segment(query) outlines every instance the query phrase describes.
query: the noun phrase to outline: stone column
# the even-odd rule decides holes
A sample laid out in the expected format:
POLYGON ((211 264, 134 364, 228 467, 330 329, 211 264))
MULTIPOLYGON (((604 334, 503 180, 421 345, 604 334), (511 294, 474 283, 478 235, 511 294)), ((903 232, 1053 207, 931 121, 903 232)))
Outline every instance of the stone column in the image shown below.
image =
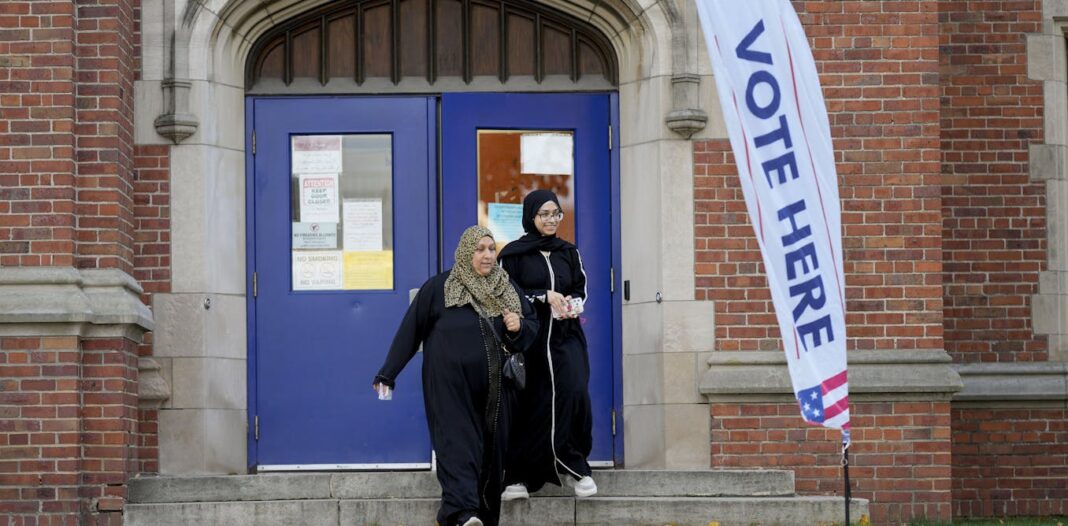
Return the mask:
MULTIPOLYGON (((153 358, 162 376, 171 387, 171 395, 158 409, 159 465, 160 474, 227 474, 247 472, 247 362, 245 276, 245 114, 242 46, 250 45, 218 16, 216 4, 167 0, 143 0, 142 74, 136 85, 135 143, 170 148, 170 221, 171 277, 169 290, 152 294, 152 306, 158 320, 154 334, 153 358)), ((259 3, 247 9, 262 9, 259 3)))
POLYGON ((724 133, 722 125, 706 128, 710 86, 707 63, 693 60, 703 54, 699 33, 691 18, 694 6, 680 3, 648 15, 644 22, 653 28, 656 41, 645 42, 646 49, 669 49, 671 62, 654 57, 647 65, 621 63, 621 71, 638 71, 634 78, 620 80, 622 277, 630 296, 623 301, 623 406, 625 467, 653 469, 707 469, 710 465, 708 407, 698 390, 698 372, 705 370, 703 354, 714 349, 713 303, 695 300, 693 143, 689 139, 724 133))

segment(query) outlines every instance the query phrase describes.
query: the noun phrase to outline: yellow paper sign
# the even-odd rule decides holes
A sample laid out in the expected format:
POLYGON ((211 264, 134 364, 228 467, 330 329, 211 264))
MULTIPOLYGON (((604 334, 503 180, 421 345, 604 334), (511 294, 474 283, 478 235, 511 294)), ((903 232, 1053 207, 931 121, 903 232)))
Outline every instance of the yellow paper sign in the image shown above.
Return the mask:
POLYGON ((393 288, 393 251, 344 251, 343 285, 345 290, 387 290, 393 288))

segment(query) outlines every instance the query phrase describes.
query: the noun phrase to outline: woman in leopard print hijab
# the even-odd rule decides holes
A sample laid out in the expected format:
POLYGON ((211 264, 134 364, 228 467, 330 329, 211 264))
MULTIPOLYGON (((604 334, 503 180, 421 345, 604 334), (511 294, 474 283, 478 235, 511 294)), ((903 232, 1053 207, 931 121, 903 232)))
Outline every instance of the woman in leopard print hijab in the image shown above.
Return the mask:
POLYGON ((373 381, 376 391, 380 384, 395 388, 398 374, 423 345, 423 395, 431 441, 437 456, 437 476, 442 489, 442 500, 436 519, 441 526, 496 526, 499 521, 504 449, 508 442, 509 419, 515 396, 511 386, 502 381, 501 370, 505 352, 524 352, 536 340, 539 323, 528 301, 522 297, 503 269, 496 264, 496 246, 491 231, 475 225, 464 232, 456 249, 454 268, 430 279, 420 289, 399 327, 385 363, 373 381))
MULTIPOLYGON (((500 316, 506 311, 518 314, 522 312, 519 297, 509 280, 507 272, 496 264, 496 252, 492 232, 486 227, 475 225, 465 230, 455 250, 455 263, 445 283, 445 307, 452 307, 470 304, 480 314, 486 317, 500 316), (472 260, 478 251, 480 242, 487 237, 493 246, 493 258, 487 275, 483 275, 472 260)), ((489 258, 485 255, 484 259, 488 262, 489 258)))

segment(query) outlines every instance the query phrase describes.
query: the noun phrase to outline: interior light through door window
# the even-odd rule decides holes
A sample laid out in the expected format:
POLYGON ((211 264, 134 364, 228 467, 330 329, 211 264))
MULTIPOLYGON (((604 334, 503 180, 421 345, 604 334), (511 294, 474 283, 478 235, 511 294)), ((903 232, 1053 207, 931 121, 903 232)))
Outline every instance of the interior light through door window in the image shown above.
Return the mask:
POLYGON ((560 225, 557 236, 575 242, 574 185, 574 148, 572 131, 536 130, 485 130, 478 130, 478 223, 493 231, 499 251, 509 242, 523 235, 522 220, 522 200, 531 190, 546 189, 556 192, 566 219, 560 225))

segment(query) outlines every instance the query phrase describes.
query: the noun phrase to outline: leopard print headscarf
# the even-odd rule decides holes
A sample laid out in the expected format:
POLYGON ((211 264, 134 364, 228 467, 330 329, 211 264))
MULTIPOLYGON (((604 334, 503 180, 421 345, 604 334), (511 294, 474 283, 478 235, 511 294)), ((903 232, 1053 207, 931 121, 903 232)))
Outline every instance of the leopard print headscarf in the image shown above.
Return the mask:
POLYGON ((488 317, 500 316, 506 310, 513 312, 522 317, 522 307, 517 293, 511 284, 507 272, 497 264, 488 276, 481 276, 472 266, 471 262, 479 241, 484 237, 493 237, 492 232, 483 226, 475 225, 465 230, 455 250, 454 256, 455 260, 454 265, 445 283, 445 306, 450 307, 470 304, 482 315, 488 317))

